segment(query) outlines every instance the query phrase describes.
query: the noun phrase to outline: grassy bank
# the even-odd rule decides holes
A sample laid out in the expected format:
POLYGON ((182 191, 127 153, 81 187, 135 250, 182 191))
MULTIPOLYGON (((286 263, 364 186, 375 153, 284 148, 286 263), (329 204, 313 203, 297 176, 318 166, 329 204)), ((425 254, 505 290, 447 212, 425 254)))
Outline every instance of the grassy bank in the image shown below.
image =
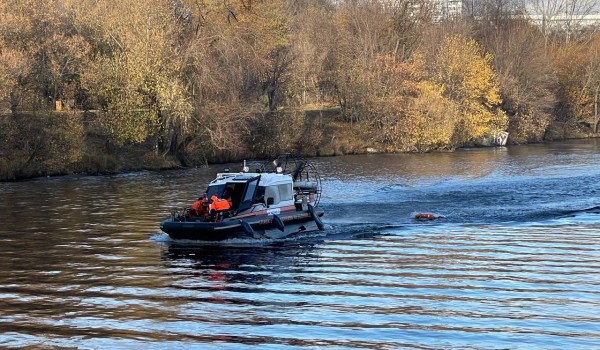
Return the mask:
MULTIPOLYGON (((401 146, 378 141, 376 133, 363 123, 345 119, 338 108, 316 108, 281 111, 257 116, 246 134, 241 136, 241 146, 237 149, 207 147, 201 136, 188 142, 176 152, 160 150, 158 138, 149 138, 142 143, 117 145, 109 142, 95 127, 95 117, 81 113, 57 113, 6 115, 0 117, 0 139, 4 142, 0 152, 0 181, 11 181, 42 176, 50 176, 80 173, 92 175, 116 173, 139 170, 156 170, 198 166, 215 163, 233 162, 245 159, 264 158, 278 153, 297 152, 307 156, 330 156, 376 152, 406 152, 411 150, 401 146)), ((555 123, 548 129, 547 140, 562 140, 570 138, 595 137, 585 125, 575 125, 564 123, 555 123)))

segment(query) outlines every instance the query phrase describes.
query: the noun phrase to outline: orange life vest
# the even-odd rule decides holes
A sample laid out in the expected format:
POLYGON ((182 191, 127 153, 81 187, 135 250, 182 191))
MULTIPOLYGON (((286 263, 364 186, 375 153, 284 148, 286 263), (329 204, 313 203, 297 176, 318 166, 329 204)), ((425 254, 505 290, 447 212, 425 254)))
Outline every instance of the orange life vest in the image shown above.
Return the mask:
POLYGON ((198 200, 193 203, 191 208, 197 216, 201 216, 206 215, 205 210, 207 206, 207 199, 205 198, 203 198, 198 200))
POLYGON ((226 210, 230 209, 230 203, 226 199, 222 199, 218 198, 215 194, 211 197, 212 203, 210 207, 211 211, 213 209, 217 211, 226 210))

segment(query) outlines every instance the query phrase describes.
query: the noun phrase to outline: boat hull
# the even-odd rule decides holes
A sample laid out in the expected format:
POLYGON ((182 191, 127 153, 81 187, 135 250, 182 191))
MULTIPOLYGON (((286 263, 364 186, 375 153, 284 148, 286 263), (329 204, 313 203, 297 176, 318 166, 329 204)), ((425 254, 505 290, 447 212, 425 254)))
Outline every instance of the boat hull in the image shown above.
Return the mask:
POLYGON ((284 239, 309 232, 318 231, 322 226, 319 218, 323 215, 323 211, 314 210, 314 215, 308 211, 292 211, 278 215, 265 215, 246 217, 237 217, 227 218, 219 222, 187 221, 182 221, 172 217, 161 222, 160 227, 162 231, 166 233, 173 239, 217 242, 235 239, 284 239))

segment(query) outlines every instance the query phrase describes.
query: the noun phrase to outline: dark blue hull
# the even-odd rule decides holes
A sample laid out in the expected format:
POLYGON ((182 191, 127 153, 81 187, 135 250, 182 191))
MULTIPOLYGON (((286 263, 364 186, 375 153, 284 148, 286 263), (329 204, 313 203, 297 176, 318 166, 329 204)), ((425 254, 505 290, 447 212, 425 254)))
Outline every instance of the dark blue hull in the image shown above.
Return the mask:
POLYGON ((285 212, 278 215, 264 215, 241 218, 237 217, 227 218, 220 222, 184 221, 172 217, 161 222, 160 229, 174 239, 179 239, 203 241, 224 241, 234 239, 282 239, 291 237, 295 235, 324 229, 320 218, 324 213, 320 211, 314 210, 312 211, 295 211, 285 212))

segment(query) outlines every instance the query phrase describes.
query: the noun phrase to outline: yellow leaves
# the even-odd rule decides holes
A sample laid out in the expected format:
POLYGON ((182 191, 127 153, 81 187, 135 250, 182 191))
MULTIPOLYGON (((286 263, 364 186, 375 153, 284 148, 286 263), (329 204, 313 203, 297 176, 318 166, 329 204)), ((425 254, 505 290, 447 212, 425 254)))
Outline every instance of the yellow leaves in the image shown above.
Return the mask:
MULTIPOLYGON (((266 97, 270 109, 301 102, 330 103, 336 99, 351 121, 363 123, 384 135, 380 140, 409 145, 410 149, 429 149, 451 147, 457 128, 463 128, 467 139, 504 125, 505 117, 496 110, 501 101, 491 64, 492 57, 484 52, 475 41, 456 36, 448 37, 440 48, 438 58, 425 57, 425 51, 413 55, 414 45, 407 52, 401 44, 412 39, 399 39, 390 18, 391 5, 378 2, 343 2, 337 5, 327 2, 315 2, 305 5, 283 0, 164 0, 47 0, 5 0, 0 3, 0 39, 21 48, 0 49, 0 85, 8 86, 9 78, 16 82, 20 70, 19 57, 50 57, 36 71, 51 75, 52 79, 39 79, 38 91, 59 81, 58 77, 66 71, 77 72, 73 83, 89 100, 81 102, 81 106, 106 112, 103 124, 105 132, 118 143, 140 142, 150 135, 172 140, 194 137, 192 133, 207 129, 214 139, 231 141, 226 135, 230 128, 243 128, 251 123, 251 112, 265 112, 260 97, 266 97), (411 61, 400 62, 397 58, 412 56, 411 61)), ((61 98, 62 90, 57 89, 45 101, 61 98)), ((242 132, 231 132, 236 137, 242 132)))
POLYGON ((501 102, 499 91, 491 65, 492 56, 485 53, 474 40, 457 37, 448 37, 440 49, 439 54, 429 65, 424 54, 416 54, 411 62, 398 62, 392 54, 380 54, 376 56, 373 64, 366 68, 366 93, 360 97, 362 102, 356 100, 351 102, 361 109, 361 114, 371 116, 371 122, 379 127, 381 132, 374 137, 378 141, 404 150, 425 151, 443 148, 453 148, 467 141, 505 129, 509 120, 498 106, 501 102))
POLYGON ((361 113, 369 115, 366 119, 370 121, 375 127, 375 140, 389 146, 406 151, 426 151, 449 147, 458 115, 456 106, 443 95, 444 90, 443 86, 423 79, 421 69, 423 61, 418 55, 413 62, 397 62, 392 54, 376 56, 374 65, 367 69, 369 86, 361 106, 361 113))
POLYGON ((422 81, 417 84, 417 96, 409 99, 408 104, 407 115, 404 119, 404 124, 406 131, 406 138, 405 143, 412 144, 415 150, 424 151, 447 147, 451 144, 454 129, 457 122, 457 108, 453 103, 443 97, 443 87, 426 81, 422 81))
POLYGON ((453 97, 464 100, 478 100, 489 105, 497 105, 500 101, 498 89, 495 83, 495 74, 491 67, 492 56, 483 52, 482 48, 473 39, 469 39, 458 36, 451 36, 446 39, 436 60, 436 65, 437 71, 435 75, 435 80, 440 83, 446 86, 446 94, 453 97))
POLYGON ((461 133, 465 141, 470 139, 480 137, 501 130, 506 127, 508 120, 507 116, 497 111, 501 102, 499 90, 496 80, 496 76, 491 66, 492 56, 484 51, 475 40, 457 36, 450 36, 445 40, 435 61, 435 68, 433 76, 434 81, 444 87, 444 96, 454 101, 460 108, 463 118, 464 129, 461 133))

